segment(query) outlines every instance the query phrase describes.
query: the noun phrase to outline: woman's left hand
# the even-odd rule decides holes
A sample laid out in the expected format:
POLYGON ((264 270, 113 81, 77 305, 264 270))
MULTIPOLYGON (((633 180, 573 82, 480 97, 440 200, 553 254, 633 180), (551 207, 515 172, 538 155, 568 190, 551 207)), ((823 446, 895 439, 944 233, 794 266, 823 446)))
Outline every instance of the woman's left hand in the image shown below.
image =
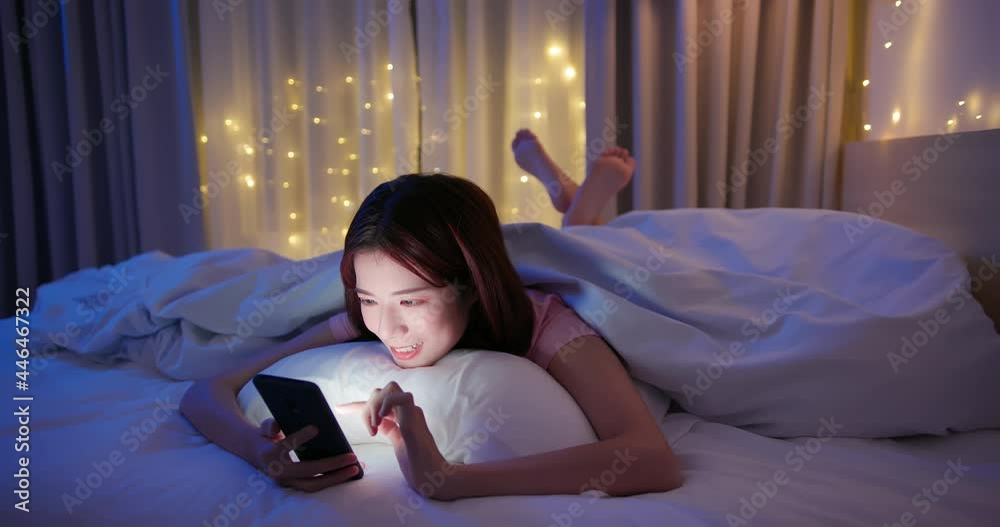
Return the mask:
POLYGON ((456 468, 444 458, 437 446, 426 422, 422 409, 414 403, 412 394, 404 391, 394 380, 384 387, 374 389, 367 402, 361 401, 335 406, 336 410, 343 413, 360 413, 363 421, 369 428, 370 434, 374 436, 377 430, 387 436, 393 447, 401 470, 407 482, 423 496, 446 501, 454 499, 450 480, 456 468))

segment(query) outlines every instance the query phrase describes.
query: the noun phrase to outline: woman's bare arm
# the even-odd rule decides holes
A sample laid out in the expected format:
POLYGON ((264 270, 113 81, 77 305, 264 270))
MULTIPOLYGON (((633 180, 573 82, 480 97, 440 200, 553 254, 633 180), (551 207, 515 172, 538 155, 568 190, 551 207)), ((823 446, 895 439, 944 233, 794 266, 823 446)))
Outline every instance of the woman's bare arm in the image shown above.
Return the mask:
MULTIPOLYGON (((253 465, 253 453, 264 444, 270 444, 270 440, 259 433, 259 429, 246 419, 237 402, 237 393, 253 376, 285 357, 309 349, 342 342, 344 337, 334 335, 328 322, 324 321, 286 342, 253 355, 248 360, 232 370, 209 379, 195 382, 186 392, 180 403, 180 411, 204 436, 228 451, 241 457, 253 465)), ((346 312, 336 316, 346 316, 346 312)))

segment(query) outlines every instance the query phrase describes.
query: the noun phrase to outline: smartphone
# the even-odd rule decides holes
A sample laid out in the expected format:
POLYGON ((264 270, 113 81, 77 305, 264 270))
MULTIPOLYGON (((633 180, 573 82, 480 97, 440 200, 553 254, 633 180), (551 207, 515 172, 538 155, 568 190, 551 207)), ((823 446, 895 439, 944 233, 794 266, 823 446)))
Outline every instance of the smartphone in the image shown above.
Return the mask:
MULTIPOLYGON (((313 382, 264 374, 258 374, 253 377, 253 383, 284 434, 288 436, 310 424, 317 427, 319 434, 293 450, 300 461, 321 459, 354 452, 344 434, 320 388, 313 382)), ((357 480, 363 478, 363 470, 359 462, 355 464, 359 473, 350 480, 357 480)))

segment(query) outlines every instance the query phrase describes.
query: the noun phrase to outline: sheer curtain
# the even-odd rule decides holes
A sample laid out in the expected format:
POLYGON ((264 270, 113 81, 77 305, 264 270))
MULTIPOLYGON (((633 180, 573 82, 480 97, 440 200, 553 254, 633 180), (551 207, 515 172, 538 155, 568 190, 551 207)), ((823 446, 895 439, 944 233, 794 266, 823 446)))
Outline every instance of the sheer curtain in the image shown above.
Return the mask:
POLYGON ((341 249, 347 227, 360 202, 378 184, 415 168, 407 165, 419 147, 418 126, 419 95, 409 1, 342 0, 334 2, 249 0, 239 3, 201 1, 199 14, 201 108, 202 200, 192 213, 204 216, 210 248, 261 247, 292 258, 305 258, 341 249))
POLYGON ((576 3, 556 0, 499 2, 484 0, 388 0, 287 1, 249 0, 236 4, 203 1, 200 5, 200 145, 203 162, 202 208, 190 211, 192 218, 203 215, 211 248, 255 246, 298 259, 342 248, 344 232, 359 203, 377 184, 403 173, 439 171, 469 178, 491 194, 503 222, 537 221, 558 227, 562 216, 551 207, 545 187, 516 167, 509 145, 516 129, 529 126, 538 134, 550 155, 579 182, 586 168, 583 40, 584 12, 576 3))

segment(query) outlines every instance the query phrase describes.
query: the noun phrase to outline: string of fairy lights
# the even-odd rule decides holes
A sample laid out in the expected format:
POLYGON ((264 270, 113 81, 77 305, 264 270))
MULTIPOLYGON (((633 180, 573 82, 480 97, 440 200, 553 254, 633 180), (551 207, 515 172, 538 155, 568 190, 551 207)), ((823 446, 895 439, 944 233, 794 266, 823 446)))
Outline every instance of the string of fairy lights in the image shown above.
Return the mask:
MULTIPOLYGON (((947 119, 943 119, 946 130, 950 132, 955 130, 959 123, 960 118, 967 115, 971 116, 972 120, 978 121, 983 119, 983 114, 978 112, 972 113, 967 111, 967 100, 963 98, 956 101, 955 110, 947 119)), ((897 125, 903 118, 902 112, 900 107, 896 104, 893 108, 889 116, 890 121, 893 125, 897 125)), ((873 128, 871 122, 865 121, 862 126, 865 133, 869 133, 873 128)), ((890 50, 893 46, 892 40, 885 40, 881 46, 886 50, 890 50)), ((903 0, 894 0, 894 9, 903 9, 903 0)), ((871 84, 871 80, 867 78, 862 80, 861 84, 863 88, 868 88, 871 84)), ((915 13, 905 13, 909 16, 911 16, 915 13)))
MULTIPOLYGON (((215 221, 242 223, 242 231, 251 241, 266 245, 265 241, 252 238, 263 236, 261 220, 253 217, 265 208, 258 205, 264 195, 255 193, 272 191, 277 192, 292 190, 297 184, 297 165, 291 166, 257 162, 258 156, 298 161, 309 155, 294 147, 279 150, 275 141, 267 137, 259 137, 256 142, 248 138, 250 132, 258 129, 249 120, 242 121, 234 108, 232 115, 221 115, 224 137, 216 141, 204 133, 198 135, 203 148, 235 148, 237 155, 249 165, 268 173, 262 175, 253 170, 242 170, 236 179, 235 191, 251 195, 240 202, 255 210, 240 209, 238 215, 250 215, 251 219, 225 216, 215 221)), ((390 89, 378 95, 378 100, 361 98, 363 81, 352 75, 341 77, 342 88, 354 91, 336 90, 325 84, 308 85, 298 74, 285 77, 286 90, 282 90, 284 106, 288 111, 305 118, 306 129, 321 129, 329 124, 329 116, 314 108, 323 107, 312 100, 306 101, 308 95, 323 96, 333 99, 346 96, 357 97, 361 112, 391 112, 396 96, 390 89)), ((306 250, 311 233, 318 232, 325 235, 338 231, 343 237, 360 198, 347 190, 329 195, 329 204, 343 208, 340 225, 330 225, 329 221, 313 221, 310 227, 305 226, 306 214, 294 204, 283 212, 289 220, 278 229, 285 230, 282 247, 269 247, 285 254, 296 254, 306 250)), ((579 73, 568 56, 568 51, 563 43, 553 42, 542 47, 549 60, 527 79, 539 89, 548 91, 556 81, 567 94, 576 94, 575 105, 580 111, 586 108, 579 83, 579 73)), ((355 138, 345 134, 329 138, 331 148, 343 152, 344 163, 320 168, 329 176, 357 176, 362 171, 359 141, 373 138, 372 120, 362 119, 355 138)), ((545 120, 548 116, 543 104, 519 110, 529 122, 545 120)), ((382 163, 362 170, 376 176, 392 179, 383 166, 387 159, 382 159, 382 163)), ((378 72, 391 75, 404 75, 389 62, 383 68, 374 68, 378 72)), ((514 178, 522 184, 530 184, 534 180, 527 174, 515 173, 514 178)), ((353 180, 334 185, 346 189, 358 189, 353 180)), ((497 207, 510 212, 509 219, 519 213, 518 207, 497 207)), ((428 137, 423 140, 441 142, 442 138, 428 137)), ((202 194, 209 192, 208 185, 201 185, 202 194)), ((384 132, 391 135, 382 138, 391 141, 392 129, 384 132)), ((443 167, 433 166, 434 172, 441 172, 443 167)), ((367 80, 374 89, 376 79, 367 80)), ((328 218, 324 211, 318 211, 323 218, 328 218)), ((577 142, 585 143, 585 134, 577 142)), ((306 189, 307 194, 320 190, 306 189)), ((420 112, 424 112, 427 106, 420 106, 420 112)), ((421 78, 415 77, 418 87, 421 78)))

